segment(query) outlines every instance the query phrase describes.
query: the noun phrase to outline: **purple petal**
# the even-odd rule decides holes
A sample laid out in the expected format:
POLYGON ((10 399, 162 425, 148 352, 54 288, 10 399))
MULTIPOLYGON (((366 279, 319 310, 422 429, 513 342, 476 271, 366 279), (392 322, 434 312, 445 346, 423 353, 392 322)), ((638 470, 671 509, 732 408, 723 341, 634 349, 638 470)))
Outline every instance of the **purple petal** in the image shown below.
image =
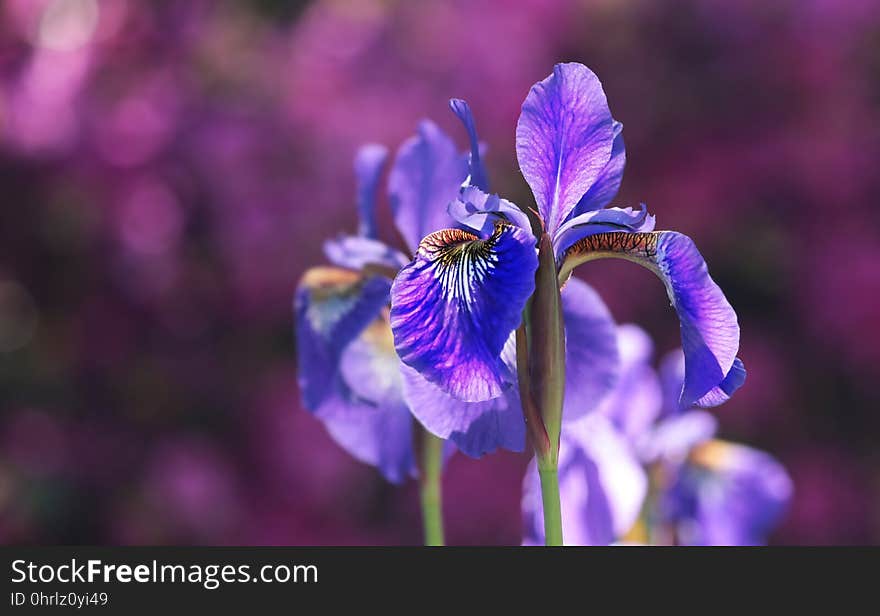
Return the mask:
POLYGON ((470 152, 468 160, 469 185, 475 186, 483 190, 489 190, 488 178, 481 159, 480 144, 477 135, 475 124, 471 110, 467 102, 461 99, 451 99, 449 104, 451 109, 463 124, 468 134, 470 147, 470 152))
POLYGON ((626 160, 625 147, 622 133, 623 125, 619 122, 614 121, 612 128, 614 137, 610 159, 595 182, 574 208, 571 217, 578 216, 587 212, 599 210, 607 206, 617 194, 622 180, 626 160))
POLYGON ((354 168, 357 181, 357 204, 359 216, 359 235, 371 238, 379 237, 375 217, 376 195, 380 177, 388 154, 387 148, 378 144, 369 144, 361 147, 355 157, 354 168))
MULTIPOLYGON (((678 349, 668 353, 661 363, 660 372, 664 395, 664 412, 667 416, 675 414, 680 410, 679 401, 683 385, 685 373, 685 358, 682 350, 678 349)), ((694 402, 694 406, 706 408, 718 406, 727 401, 744 382, 746 377, 746 372, 743 362, 737 357, 728 373, 719 385, 715 387, 700 399, 694 402)))
POLYGON ((521 313, 534 288, 534 275, 537 265, 534 237, 512 225, 498 224, 490 237, 484 240, 464 231, 448 229, 427 236, 419 246, 415 260, 400 271, 392 286, 391 324, 398 354, 403 362, 419 371, 425 378, 456 398, 467 401, 481 401, 499 397, 513 379, 501 358, 501 352, 510 334, 521 323, 521 313))
POLYGON ((744 384, 747 374, 747 372, 741 359, 737 357, 732 367, 721 383, 707 394, 696 401, 695 406, 706 408, 718 406, 724 403, 744 384))
POLYGON ((564 418, 575 419, 596 408, 612 390, 617 380, 619 367, 619 360, 617 340, 617 327, 609 311, 595 290, 583 281, 573 278, 568 281, 561 294, 566 336, 566 380, 564 400, 564 418))
POLYGON ((340 371, 345 388, 343 393, 333 396, 318 409, 316 416, 324 423, 334 440, 358 460, 377 467, 387 480, 398 484, 416 472, 413 448, 413 419, 403 399, 401 365, 393 347, 393 341, 386 311, 345 348, 340 359, 340 371))
MULTIPOLYGON (((647 476, 626 440, 616 431, 604 416, 593 414, 564 427, 560 448, 559 477, 564 539, 566 545, 607 545, 621 538, 632 526, 638 517, 647 492, 647 476)), ((528 469, 524 483, 522 507, 525 525, 524 545, 544 544, 543 512, 537 467, 533 459, 528 469)))
POLYGON ((519 452, 525 448, 525 426, 516 386, 507 388, 500 397, 481 402, 466 402, 452 397, 428 381, 412 368, 404 366, 402 370, 404 386, 404 396, 413 414, 430 432, 442 438, 451 440, 466 455, 477 458, 501 448, 519 452))
POLYGON ((343 351, 376 317, 389 300, 390 281, 380 277, 364 277, 350 271, 329 267, 316 267, 307 271, 300 282, 296 292, 294 305, 296 324, 299 383, 305 407, 314 412, 338 387, 339 362, 343 351))
POLYGON ((611 420, 617 429, 633 443, 648 433, 661 412, 663 398, 659 379, 652 365, 654 350, 653 342, 644 330, 634 325, 625 324, 618 327, 618 347, 620 355, 620 375, 616 386, 612 392, 603 402, 600 412, 611 420))
POLYGON ((495 223, 499 221, 506 221, 519 227, 530 234, 533 230, 527 214, 521 210, 514 204, 493 194, 488 194, 476 187, 468 187, 462 190, 458 198, 450 203, 448 210, 450 216, 456 221, 474 230, 483 236, 493 233, 495 223))
POLYGON ((400 147, 389 175, 389 194, 395 222, 409 249, 414 252, 422 239, 431 233, 452 226, 447 210, 448 204, 456 198, 468 174, 467 156, 458 152, 453 141, 432 122, 425 120, 420 123, 417 135, 409 139, 400 147))
POLYGON ((523 104, 516 132, 516 149, 520 168, 535 197, 538 208, 551 235, 556 231, 580 200, 595 183, 610 160, 614 138, 613 122, 604 92, 598 78, 585 66, 576 63, 556 64, 553 74, 532 87, 523 104))
POLYGON ((590 235, 607 232, 621 231, 632 232, 648 232, 653 231, 655 224, 655 217, 648 214, 646 207, 642 205, 638 211, 630 207, 624 208, 611 208, 587 212, 568 219, 557 232, 554 241, 554 247, 558 258, 570 247, 578 241, 590 235))
POLYGON ((693 518, 679 525, 679 537, 684 544, 718 545, 758 545, 766 543, 769 534, 778 523, 790 503, 793 491, 792 481, 782 465, 768 454, 745 446, 719 441, 709 441, 692 456, 695 472, 684 477, 682 487, 689 495, 694 505, 693 518))
POLYGON ((711 439, 717 431, 718 426, 716 418, 708 412, 692 410, 666 418, 659 422, 651 433, 638 440, 637 444, 640 456, 646 462, 664 461, 670 464, 676 465, 681 463, 694 447, 711 439))
POLYGON ((564 276, 580 263, 600 258, 613 257, 626 259, 641 264, 655 273, 665 284, 669 298, 679 317, 681 328, 682 347, 685 355, 685 378, 679 401, 680 407, 689 407, 721 385, 733 366, 739 344, 739 327, 736 315, 723 293, 710 276, 705 262, 691 239, 679 233, 667 231, 648 233, 603 233, 586 237, 570 247, 566 253, 560 276, 564 276))
POLYGON ((413 447, 413 418, 405 405, 379 408, 334 397, 322 406, 319 417, 333 440, 357 460, 377 468, 387 481, 398 484, 417 474, 413 447))
POLYGON ((324 243, 324 251, 328 260, 335 265, 352 270, 361 270, 370 266, 379 266, 397 271, 409 261, 403 254, 378 240, 361 236, 341 235, 324 243))

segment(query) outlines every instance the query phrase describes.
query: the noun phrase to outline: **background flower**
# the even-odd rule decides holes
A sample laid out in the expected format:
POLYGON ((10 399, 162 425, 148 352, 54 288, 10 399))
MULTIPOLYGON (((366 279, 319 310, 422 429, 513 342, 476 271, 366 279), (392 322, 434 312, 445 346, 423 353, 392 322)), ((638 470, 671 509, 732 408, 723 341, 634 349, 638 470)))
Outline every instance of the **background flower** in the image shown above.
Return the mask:
MULTIPOLYGON (((512 138, 524 93, 558 61, 582 61, 600 75, 615 117, 626 125, 627 172, 618 202, 646 201, 664 225, 694 237, 742 322, 741 354, 750 379, 717 414, 723 435, 771 453, 791 472, 795 497, 771 543, 880 543, 880 480, 877 463, 880 326, 876 324, 879 245, 876 162, 880 153, 880 9, 872 2, 812 0, 768 10, 766 3, 706 0, 666 3, 534 0, 512 4, 501 0, 400 2, 140 2, 117 0, 7 0, 0 9, 0 276, 0 540, 6 542, 419 543, 420 531, 412 486, 396 492, 372 469, 349 459, 299 405, 289 307, 294 285, 306 268, 322 261, 323 239, 357 227, 351 159, 361 142, 400 144, 422 117, 431 117, 465 150, 468 142, 446 104, 451 96, 467 99, 478 121, 493 189, 517 203, 528 203, 529 188, 517 171, 512 138), (213 507, 231 514, 195 530, 186 517, 213 507), (174 502, 144 514, 145 504, 173 496, 174 502)), ((445 471, 448 540, 453 543, 520 543, 523 456, 503 453, 476 462, 456 455, 445 471)), ((619 322, 637 322, 650 332, 661 354, 681 344, 662 288, 646 271, 610 261, 577 272, 599 291, 619 322)), ((380 226, 390 228, 388 203, 380 205, 380 226)))

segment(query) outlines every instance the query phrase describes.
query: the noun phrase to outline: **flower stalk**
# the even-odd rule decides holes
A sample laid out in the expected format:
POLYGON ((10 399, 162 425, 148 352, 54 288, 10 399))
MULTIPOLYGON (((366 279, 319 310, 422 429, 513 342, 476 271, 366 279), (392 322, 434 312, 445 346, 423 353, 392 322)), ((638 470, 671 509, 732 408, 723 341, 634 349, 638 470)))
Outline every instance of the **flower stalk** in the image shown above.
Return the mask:
POLYGON ((444 533, 442 513, 442 496, 441 483, 444 440, 421 428, 422 436, 421 461, 419 478, 424 537, 424 545, 429 546, 444 546, 444 533))
POLYGON ((552 243, 548 233, 544 232, 539 240, 539 263, 536 275, 535 291, 530 306, 530 319, 531 333, 529 351, 529 364, 532 399, 536 403, 548 447, 536 447, 536 457, 541 483, 546 545, 562 545, 563 541, 558 475, 559 448, 565 381, 565 345, 564 328, 556 264, 552 243))

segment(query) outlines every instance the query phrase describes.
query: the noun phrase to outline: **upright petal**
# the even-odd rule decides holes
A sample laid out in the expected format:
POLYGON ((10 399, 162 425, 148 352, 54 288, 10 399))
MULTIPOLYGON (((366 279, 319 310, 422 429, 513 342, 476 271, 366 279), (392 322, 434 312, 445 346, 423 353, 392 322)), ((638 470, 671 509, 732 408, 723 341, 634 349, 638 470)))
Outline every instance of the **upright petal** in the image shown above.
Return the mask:
POLYGON ((419 371, 425 378, 456 398, 467 401, 483 401, 500 396, 512 380, 500 354, 511 333, 520 324, 522 311, 534 288, 534 273, 538 265, 533 236, 513 225, 498 223, 490 237, 484 239, 460 230, 448 229, 429 235, 420 244, 414 261, 401 270, 392 287, 391 324, 398 354, 403 362, 419 371))
POLYGON ((572 278, 564 288, 561 295, 566 335, 566 378, 563 416, 566 421, 575 419, 596 408, 612 390, 617 380, 619 369, 619 359, 617 339, 617 327, 610 312, 594 289, 585 282, 572 278))
POLYGON ((602 86, 595 74, 580 63, 556 64, 552 75, 533 86, 523 104, 516 132, 516 149, 520 168, 534 195, 548 232, 553 234, 587 192, 595 183, 610 160, 614 138, 613 121, 602 86))
MULTIPOLYGON (((634 456, 628 443, 611 425, 605 417, 594 414, 565 426, 560 446, 559 477, 564 539, 566 545, 607 545, 621 538, 635 523, 647 493, 647 477, 639 462, 634 456)), ((543 513, 539 477, 534 459, 528 469, 524 482, 522 506, 525 525, 524 545, 540 545, 544 543, 543 513)))
POLYGON ((353 272, 331 267, 316 267, 307 271, 300 282, 296 292, 294 305, 296 325, 299 382, 305 407, 314 412, 338 386, 339 361, 343 351, 376 317, 389 300, 390 281, 380 277, 364 277, 353 272))
POLYGON ((623 125, 615 120, 612 127, 614 138, 610 160, 603 169, 596 181, 578 203, 572 212, 571 217, 577 216, 589 212, 605 208, 617 194, 622 180, 626 160, 625 147, 622 133, 623 125))
POLYGON ((379 240, 363 236, 341 235, 335 238, 325 241, 324 246, 325 255, 330 262, 340 267, 353 270, 363 270, 371 267, 395 272, 405 265, 408 261, 404 255, 379 240))
POLYGON ((481 157, 480 144, 478 138, 474 119, 469 106, 466 101, 459 99, 450 99, 450 106, 451 109, 463 124, 468 134, 470 147, 470 152, 468 160, 469 185, 477 187, 483 190, 489 190, 488 177, 482 162, 481 157))
POLYGON ((432 122, 425 120, 420 123, 417 135, 409 139, 400 147, 389 175, 389 194, 395 222, 409 249, 414 252, 423 238, 431 233, 452 226, 447 211, 448 204, 456 198, 468 174, 467 155, 460 154, 452 140, 432 122))
POLYGON ((505 221, 515 225, 531 234, 532 228, 528 215, 514 204, 494 194, 488 194, 476 187, 472 186, 463 189, 457 199, 451 202, 448 209, 450 217, 469 228, 484 236, 492 233, 496 222, 505 221))
POLYGON ((679 400, 680 407, 691 406, 721 384, 729 374, 734 364, 739 344, 739 327, 735 313, 721 290, 709 275, 705 262, 691 239, 677 232, 664 231, 648 233, 604 233, 588 236, 570 247, 566 253, 559 277, 564 280, 575 266, 590 260, 611 257, 633 261, 651 270, 663 281, 672 304, 680 320, 682 345, 685 358, 685 380, 679 400))
POLYGON ((361 147, 358 151, 355 158, 354 169, 357 181, 357 204, 359 216, 359 235, 370 238, 378 238, 378 233, 375 214, 377 191, 379 181, 388 153, 387 147, 377 144, 368 144, 361 147))
POLYGON ((416 467, 413 449, 413 419, 402 396, 400 363, 395 353, 386 310, 353 341, 345 348, 340 359, 340 370, 344 386, 337 395, 331 395, 315 414, 324 424, 335 441, 358 460, 377 467, 387 480, 397 484, 415 474, 416 467))

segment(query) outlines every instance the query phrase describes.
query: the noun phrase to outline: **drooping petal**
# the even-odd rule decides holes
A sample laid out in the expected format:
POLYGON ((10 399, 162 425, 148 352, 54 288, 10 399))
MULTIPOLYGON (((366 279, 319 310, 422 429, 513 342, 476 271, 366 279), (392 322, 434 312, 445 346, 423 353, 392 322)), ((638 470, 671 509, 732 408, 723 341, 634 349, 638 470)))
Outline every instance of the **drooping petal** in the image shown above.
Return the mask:
MULTIPOLYGON (((663 388, 664 402, 664 416, 670 416, 680 412, 679 401, 685 377, 685 358, 682 349, 677 349, 667 354, 661 362, 659 370, 663 388)), ((727 401, 744 382, 747 374, 743 363, 740 358, 736 358, 728 373, 719 385, 715 387, 702 397, 694 402, 694 406, 705 408, 718 406, 727 401)))
POLYGON ((525 448, 525 426, 516 386, 507 388, 500 397, 480 402, 467 402, 454 398, 427 380, 413 368, 402 366, 404 396, 412 413, 427 430, 440 437, 452 441, 462 452, 471 457, 478 458, 485 454, 493 452, 500 448, 519 452, 525 448))
POLYGON ((477 134, 475 123, 471 110, 467 102, 461 99, 451 99, 449 104, 451 109, 463 124, 468 134, 470 147, 470 152, 468 160, 469 185, 478 187, 483 190, 489 190, 488 177, 482 162, 480 149, 481 149, 477 134))
POLYGON ((578 216, 587 212, 598 210, 606 207, 617 194, 622 180, 626 160, 625 147, 622 133, 623 125, 615 120, 612 127, 614 138, 610 160, 603 169, 596 181, 578 203, 572 212, 571 217, 578 216))
POLYGON ((609 418, 617 429, 633 444, 648 433, 662 410, 663 394, 658 376, 652 365, 654 350, 653 342, 645 331, 633 324, 624 324, 617 328, 618 347, 620 356, 620 375, 613 391, 603 402, 598 412, 609 418))
POLYGON ((389 482, 398 484, 415 475, 416 467, 413 449, 413 418, 405 405, 377 408, 364 403, 346 402, 339 398, 334 398, 323 405, 320 418, 334 441, 356 459, 366 464, 376 467, 389 482), (342 411, 338 412, 338 405, 342 405, 342 411))
POLYGON ((468 173, 467 155, 460 154, 452 140, 432 122, 425 120, 420 123, 417 135, 407 140, 399 149, 389 175, 389 193, 394 220, 409 249, 414 252, 422 239, 431 233, 452 226, 447 211, 448 204, 456 198, 468 173))
POLYGON ((458 198, 450 203, 448 210, 450 216, 456 221, 472 229, 482 236, 492 234, 496 221, 506 221, 519 227, 531 234, 532 228, 527 214, 521 210, 514 204, 493 194, 488 194, 476 187, 468 187, 462 190, 458 198))
POLYGON ((736 315, 720 288, 711 278, 704 260, 690 238, 676 232, 663 231, 648 233, 604 233, 588 236, 570 247, 566 253, 559 277, 564 280, 575 266, 594 259, 611 257, 622 258, 635 262, 651 270, 663 281, 672 304, 680 319, 682 346, 685 358, 685 380, 679 400, 680 407, 688 407, 708 394, 725 380, 733 366, 739 344, 739 327, 736 315))
POLYGON ((695 406, 706 408, 718 406, 724 403, 744 384, 747 374, 747 372, 741 359, 737 357, 734 361, 733 365, 727 375, 721 383, 707 394, 696 401, 695 406))
POLYGON ((516 226, 499 223, 490 237, 484 239, 460 230, 448 229, 429 235, 420 244, 414 261, 402 269, 392 285, 391 324, 398 354, 403 362, 419 371, 425 378, 456 398, 467 401, 482 401, 501 396, 512 379, 501 357, 501 352, 512 331, 520 324, 522 311, 534 288, 534 278, 537 262, 533 237, 516 226))
POLYGON ((355 270, 369 269, 372 265, 377 269, 384 269, 395 272, 405 265, 409 261, 403 254, 378 240, 362 236, 341 235, 335 238, 325 241, 324 246, 325 255, 330 262, 340 267, 355 270))
POLYGON ((556 64, 552 75, 533 86, 523 104, 516 132, 516 150, 520 168, 534 195, 548 232, 552 234, 556 231, 580 200, 595 183, 610 160, 614 138, 613 122, 604 91, 597 77, 585 66, 576 63, 556 64))
POLYGON ((689 472, 683 474, 673 495, 679 503, 690 504, 690 512, 685 505, 677 522, 679 541, 687 545, 761 545, 767 542, 768 536, 784 514, 792 497, 793 485, 790 477, 781 464, 768 454, 745 446, 719 441, 710 441, 693 453, 689 472))
POLYGON ((619 359, 617 339, 617 327, 608 309, 596 291, 585 282, 572 278, 562 291, 561 296, 566 336, 566 376, 563 417, 566 421, 575 419, 596 408, 613 389, 619 373, 619 359))
POLYGON ((554 242, 557 258, 561 257, 568 248, 578 241, 590 235, 607 232, 621 231, 630 232, 648 232, 653 231, 655 224, 655 217, 647 212, 646 208, 643 204, 638 211, 630 207, 624 208, 610 208, 587 212, 571 218, 564 223, 557 232, 554 242))
POLYGON ((370 238, 377 238, 378 234, 375 214, 377 190, 380 178, 388 153, 387 147, 377 144, 368 144, 361 147, 358 151, 355 158, 354 169, 357 182, 357 204, 359 216, 359 235, 370 238))
POLYGON ((401 364, 395 353, 386 309, 381 315, 343 350, 340 360, 340 371, 343 385, 336 394, 330 396, 315 414, 324 424, 335 441, 357 459, 378 468, 385 478, 394 483, 399 483, 415 473, 416 468, 413 447, 413 419, 402 396, 401 364))
POLYGON ((330 394, 338 389, 339 365, 342 352, 376 317, 389 300, 390 280, 376 276, 365 277, 353 272, 331 267, 316 267, 307 271, 301 280, 295 295, 294 307, 296 318, 296 327, 299 382, 304 406, 314 413, 330 394))
MULTIPOLYGON (((560 445, 559 482, 563 527, 563 538, 566 545, 607 545, 621 538, 635 523, 646 495, 648 482, 645 472, 626 441, 601 414, 593 414, 565 426, 560 445)), ((522 507, 525 525, 524 545, 540 545, 544 543, 543 511, 537 466, 533 460, 529 467, 524 482, 522 507)))

